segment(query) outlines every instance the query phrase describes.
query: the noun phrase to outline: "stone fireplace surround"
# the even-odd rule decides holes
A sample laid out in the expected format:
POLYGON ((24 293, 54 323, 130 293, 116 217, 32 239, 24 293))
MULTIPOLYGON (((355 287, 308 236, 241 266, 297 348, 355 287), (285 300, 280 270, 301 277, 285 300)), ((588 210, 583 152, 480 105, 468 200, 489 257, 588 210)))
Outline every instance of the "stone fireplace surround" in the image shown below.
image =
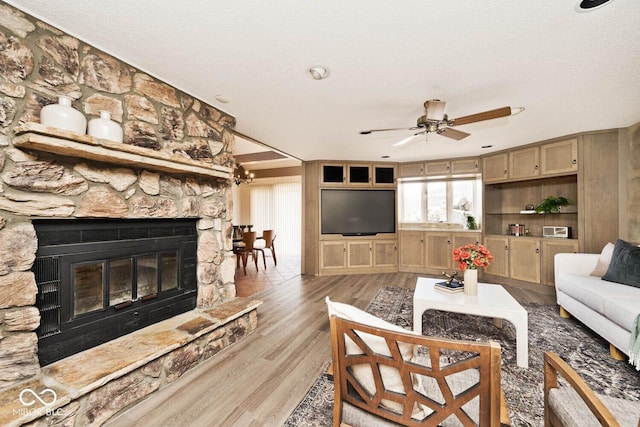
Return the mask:
POLYGON ((114 414, 178 378, 184 372, 251 332, 257 325, 257 308, 262 302, 236 298, 233 280, 236 265, 231 252, 231 179, 234 118, 4 3, 0 3, 0 184, 0 390, 0 425, 101 425, 114 414), (41 322, 35 303, 37 290, 32 269, 38 244, 33 219, 63 219, 71 221, 78 218, 163 218, 194 218, 197 222, 197 308, 43 367, 38 362, 36 330, 41 322), (45 127, 39 124, 39 111, 45 105, 56 102, 57 95, 66 95, 75 100, 73 105, 89 119, 98 116, 100 110, 108 110, 125 131, 124 143, 116 143, 45 127), (42 402, 26 406, 19 397, 27 389, 26 400, 40 395, 42 402))

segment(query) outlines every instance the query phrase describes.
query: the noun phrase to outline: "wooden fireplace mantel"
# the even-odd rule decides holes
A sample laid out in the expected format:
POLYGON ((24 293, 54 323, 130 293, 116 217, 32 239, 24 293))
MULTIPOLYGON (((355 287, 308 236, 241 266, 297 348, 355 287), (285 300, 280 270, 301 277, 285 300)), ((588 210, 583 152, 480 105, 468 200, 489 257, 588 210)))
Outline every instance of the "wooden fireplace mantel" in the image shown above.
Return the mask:
POLYGON ((120 166, 126 165, 139 167, 151 170, 171 173, 196 175, 219 180, 230 180, 232 176, 232 169, 228 167, 210 164, 184 157, 150 149, 97 138, 84 134, 80 134, 47 126, 37 123, 26 123, 15 128, 13 141, 14 147, 57 154, 63 156, 79 158, 114 164, 120 166))

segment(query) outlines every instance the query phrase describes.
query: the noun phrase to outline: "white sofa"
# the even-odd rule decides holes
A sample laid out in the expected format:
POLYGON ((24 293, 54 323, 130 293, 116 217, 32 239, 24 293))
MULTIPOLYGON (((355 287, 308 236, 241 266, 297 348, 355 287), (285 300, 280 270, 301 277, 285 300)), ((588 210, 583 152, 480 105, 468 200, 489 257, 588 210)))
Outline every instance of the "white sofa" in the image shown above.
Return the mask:
MULTIPOLYGON (((599 261, 605 253, 603 249, 603 254, 567 253, 557 254, 554 259, 556 293, 561 315, 567 317, 567 312, 609 342, 612 357, 620 359, 624 357, 619 351, 629 356, 629 347, 632 325, 640 310, 640 288, 603 280, 598 276, 590 275, 595 271, 599 261)), ((599 269, 602 271, 602 264, 599 269)))

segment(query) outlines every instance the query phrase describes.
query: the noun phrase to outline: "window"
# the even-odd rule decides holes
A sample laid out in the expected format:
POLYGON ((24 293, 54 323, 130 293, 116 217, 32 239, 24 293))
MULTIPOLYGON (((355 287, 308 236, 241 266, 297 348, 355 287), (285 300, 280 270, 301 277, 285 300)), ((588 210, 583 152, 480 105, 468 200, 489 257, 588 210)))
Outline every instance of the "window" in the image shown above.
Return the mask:
POLYGON ((481 178, 472 178, 444 179, 413 181, 400 181, 399 186, 399 199, 398 197, 400 223, 410 224, 433 223, 451 223, 466 226, 468 216, 480 217, 482 212, 481 201, 481 178))

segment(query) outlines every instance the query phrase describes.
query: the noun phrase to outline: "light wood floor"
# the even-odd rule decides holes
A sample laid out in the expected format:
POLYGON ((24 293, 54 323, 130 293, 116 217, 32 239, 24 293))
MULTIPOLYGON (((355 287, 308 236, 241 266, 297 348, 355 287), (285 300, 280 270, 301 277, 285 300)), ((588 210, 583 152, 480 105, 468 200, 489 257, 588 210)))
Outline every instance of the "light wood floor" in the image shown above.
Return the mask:
MULTIPOLYGON (((108 425, 121 427, 130 426, 281 426, 319 375, 330 356, 328 321, 324 299, 328 295, 333 301, 345 302, 364 309, 381 286, 390 286, 414 288, 418 275, 407 273, 322 277, 298 276, 260 292, 253 297, 265 301, 258 311, 258 329, 246 338, 226 349, 111 421, 108 425)), ((517 288, 507 288, 519 302, 535 302, 554 303, 556 297, 517 288)))

